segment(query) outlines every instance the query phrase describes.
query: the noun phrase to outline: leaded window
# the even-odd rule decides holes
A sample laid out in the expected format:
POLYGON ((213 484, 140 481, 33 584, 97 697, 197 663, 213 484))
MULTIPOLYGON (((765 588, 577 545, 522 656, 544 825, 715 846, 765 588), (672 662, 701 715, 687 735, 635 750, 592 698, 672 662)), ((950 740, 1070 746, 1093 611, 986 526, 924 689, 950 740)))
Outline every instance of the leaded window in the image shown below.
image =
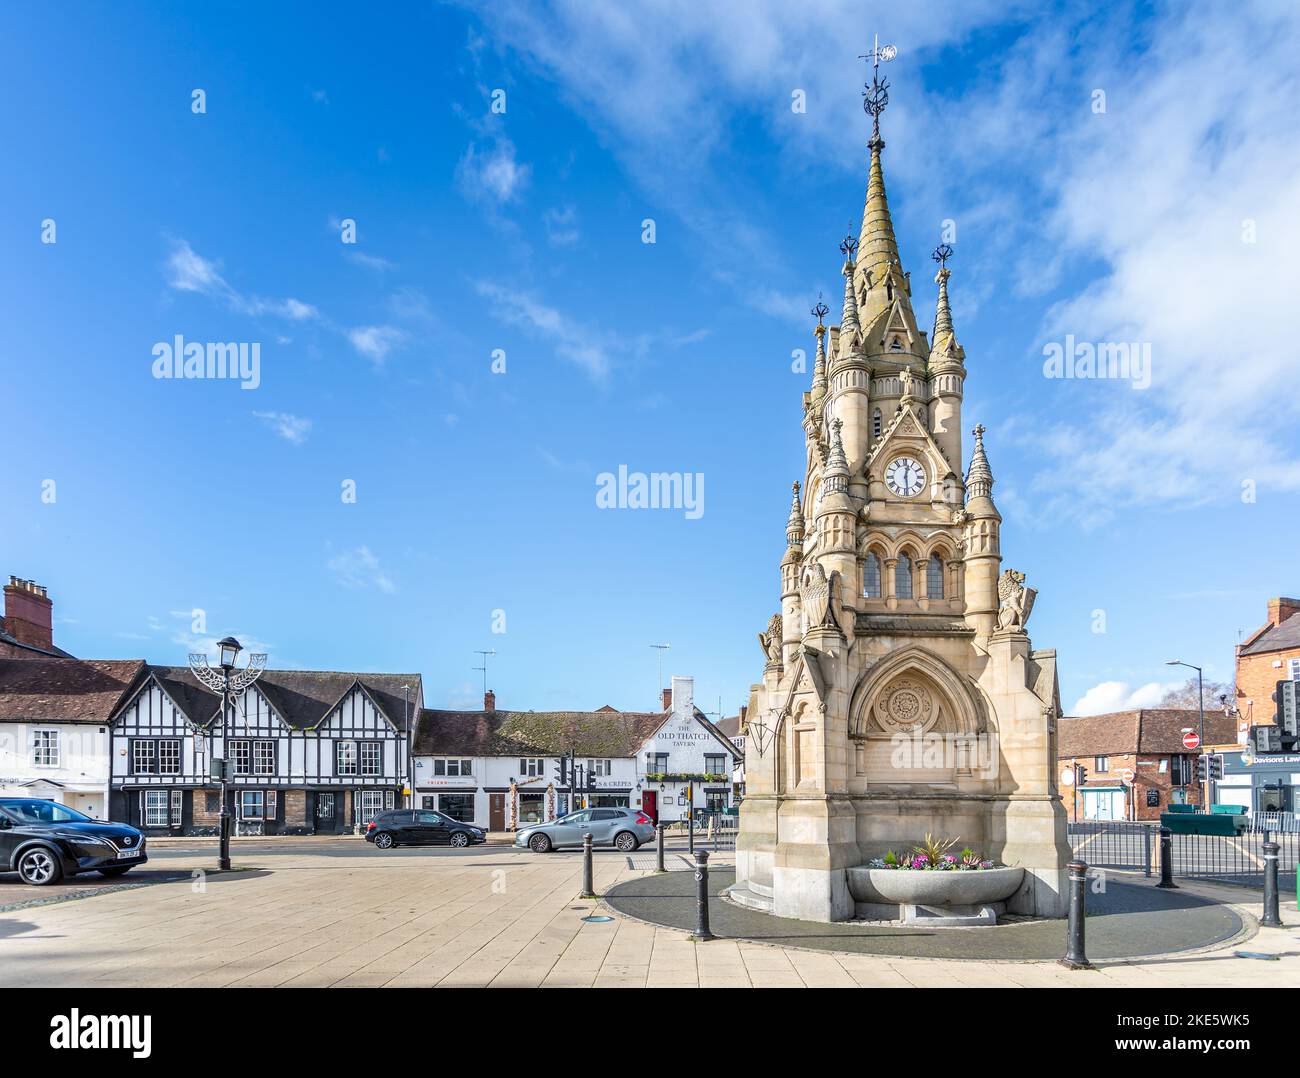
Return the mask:
POLYGON ((880 598, 882 584, 880 559, 875 553, 868 553, 864 563, 863 573, 864 587, 864 596, 868 598, 880 598))
POLYGON ((363 742, 360 747, 361 775, 376 776, 382 774, 382 746, 380 742, 363 742))
POLYGON ((936 553, 930 557, 927 567, 927 598, 932 599, 944 599, 943 561, 936 553))
POLYGON ((899 556, 896 566, 895 575, 895 593, 897 598, 904 599, 913 599, 912 563, 910 558, 905 554, 899 556))

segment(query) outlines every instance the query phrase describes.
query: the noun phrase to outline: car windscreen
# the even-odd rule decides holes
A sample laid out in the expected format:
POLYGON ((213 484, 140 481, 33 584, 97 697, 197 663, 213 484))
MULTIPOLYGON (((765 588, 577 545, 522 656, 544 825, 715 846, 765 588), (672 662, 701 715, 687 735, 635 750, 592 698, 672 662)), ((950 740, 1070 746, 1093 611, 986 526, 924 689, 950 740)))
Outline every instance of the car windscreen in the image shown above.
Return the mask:
POLYGON ((55 802, 36 799, 0 802, 0 808, 12 818, 23 823, 61 823, 88 822, 91 818, 55 802))

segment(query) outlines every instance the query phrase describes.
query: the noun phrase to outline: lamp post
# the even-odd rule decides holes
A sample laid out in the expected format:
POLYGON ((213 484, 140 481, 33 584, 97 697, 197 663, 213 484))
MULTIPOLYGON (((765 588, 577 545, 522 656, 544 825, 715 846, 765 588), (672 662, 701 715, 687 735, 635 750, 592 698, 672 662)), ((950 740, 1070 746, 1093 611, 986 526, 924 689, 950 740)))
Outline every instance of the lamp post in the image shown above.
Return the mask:
POLYGON ((248 667, 236 672, 236 660, 243 647, 232 636, 218 641, 219 671, 211 668, 203 653, 191 653, 188 658, 191 671, 199 682, 221 696, 221 719, 223 755, 219 760, 213 752, 211 764, 214 777, 220 777, 219 851, 218 868, 224 870, 230 869, 230 839, 231 821, 228 801, 230 770, 229 760, 226 756, 227 732, 234 719, 235 697, 254 683, 263 671, 268 657, 265 653, 250 653, 248 667))
POLYGON ((406 756, 406 784, 409 790, 407 808, 415 808, 415 790, 413 768, 413 734, 409 717, 409 684, 403 684, 404 716, 404 724, 406 728, 407 751, 406 756))
MULTIPOLYGON (((1203 690, 1203 672, 1201 667, 1177 660, 1167 661, 1166 665, 1178 665, 1193 669, 1197 672, 1198 690, 1200 752, 1204 754, 1206 750, 1205 735, 1205 720, 1203 690)), ((1210 781, 1208 762, 1205 771, 1202 808, 1208 815, 1210 809, 1210 781)))

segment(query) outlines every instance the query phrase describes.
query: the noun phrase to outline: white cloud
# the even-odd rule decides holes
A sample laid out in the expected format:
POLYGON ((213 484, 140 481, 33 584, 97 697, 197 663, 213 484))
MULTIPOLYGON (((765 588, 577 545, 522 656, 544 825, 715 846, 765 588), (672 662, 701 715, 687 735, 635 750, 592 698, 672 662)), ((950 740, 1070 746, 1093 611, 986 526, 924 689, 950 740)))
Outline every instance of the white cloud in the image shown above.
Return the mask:
POLYGON ((646 343, 642 338, 626 339, 578 323, 557 309, 542 302, 530 293, 504 287, 493 282, 480 281, 475 284, 479 294, 493 301, 493 314, 505 321, 529 329, 551 342, 557 355, 579 367, 594 379, 603 380, 609 375, 612 365, 611 355, 615 350, 638 354, 645 352, 646 343))
POLYGON ((300 445, 306 441, 312 427, 312 420, 288 413, 269 411, 253 411, 253 416, 261 420, 280 437, 294 445, 300 445))
POLYGON ((347 331, 348 339, 357 352, 377 365, 381 365, 391 350, 406 339, 406 334, 397 327, 384 325, 356 327, 347 331))
POLYGON ((239 312, 254 316, 269 314, 292 321, 305 321, 319 319, 319 312, 314 306, 294 298, 274 299, 244 295, 231 286, 220 274, 220 263, 206 258, 194 251, 187 241, 180 240, 175 242, 166 264, 169 286, 176 290, 202 294, 218 299, 239 312))
POLYGON ((464 194, 473 201, 499 205, 513 201, 528 184, 531 173, 531 166, 516 161, 516 148, 509 138, 497 137, 490 149, 485 150, 476 144, 470 144, 458 164, 456 174, 457 182, 464 194))
POLYGON ((392 576, 382 568, 378 559, 365 544, 352 550, 344 551, 331 558, 328 562, 328 567, 334 574, 340 584, 350 589, 375 588, 386 593, 393 593, 396 589, 392 576))
POLYGON ((1178 683, 1167 683, 1151 682, 1132 690, 1128 683, 1119 681, 1104 681, 1090 688, 1075 704, 1069 714, 1075 716, 1088 716, 1135 709, 1157 707, 1168 691, 1178 687, 1178 683))
MULTIPOLYGON (((1293 104, 1300 96, 1300 22, 1294 6, 1259 0, 1203 10, 1174 6, 1051 9, 980 1, 935 14, 928 4, 891 10, 889 37, 901 50, 889 73, 895 89, 885 120, 891 190, 907 192, 894 206, 923 205, 959 222, 956 305, 1040 299, 1066 282, 1074 296, 1051 309, 1017 377, 1034 389, 1036 412, 1023 413, 1020 439, 1036 474, 1029 495, 1049 519, 1065 515, 1092 525, 1129 506, 1240 502, 1244 481, 1256 483, 1261 496, 1300 490, 1299 397, 1287 393, 1295 363, 1287 319, 1299 282, 1290 257, 1300 238, 1300 143, 1293 104), (1040 346, 1070 333, 1083 342, 1136 341, 1152 345, 1153 384, 1146 392, 1098 382, 1042 383, 1040 346), (975 62, 966 48, 959 77, 927 95, 923 69, 941 70, 945 47, 963 47, 996 25, 1008 31, 1006 44, 975 62), (1090 110, 1093 88, 1108 92, 1106 113, 1090 110), (1253 221, 1255 243, 1242 241, 1253 221)), ((745 301, 780 319, 806 318, 763 221, 770 192, 745 172, 745 150, 733 134, 763 122, 792 175, 829 166, 862 177, 866 124, 859 99, 864 44, 826 43, 825 27, 859 25, 859 3, 815 0, 812 8, 770 0, 719 7, 702 20, 692 0, 668 0, 630 8, 561 0, 553 5, 491 4, 479 10, 491 35, 550 77, 610 146, 643 189, 681 219, 697 238, 747 266, 734 285, 745 301), (792 89, 806 91, 808 109, 800 115, 788 107, 792 89)), ((919 251, 904 260, 918 270, 919 251)))
POLYGON ((380 272, 385 272, 396 268, 396 264, 387 259, 356 250, 348 250, 347 257, 352 261, 368 269, 380 272))

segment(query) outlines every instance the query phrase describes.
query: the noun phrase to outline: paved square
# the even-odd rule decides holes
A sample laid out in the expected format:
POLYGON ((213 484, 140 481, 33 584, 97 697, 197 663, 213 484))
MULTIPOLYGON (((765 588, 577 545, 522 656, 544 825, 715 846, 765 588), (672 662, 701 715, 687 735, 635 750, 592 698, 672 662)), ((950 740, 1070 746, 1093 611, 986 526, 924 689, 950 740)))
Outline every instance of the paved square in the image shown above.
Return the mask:
MULTIPOLYGON (((152 867, 180 877, 166 882, 0 912, 0 984, 8 987, 473 986, 560 987, 905 987, 1300 986, 1300 919, 1292 902, 1282 903, 1287 929, 1261 931, 1250 941, 1201 953, 1101 964, 1096 972, 1069 972, 1051 962, 995 963, 820 953, 728 940, 696 945, 680 930, 658 928, 618 916, 606 923, 583 922, 600 904, 578 899, 582 861, 575 852, 545 855, 491 846, 463 852, 402 851, 385 855, 349 838, 278 846, 236 843, 236 873, 206 876, 214 851, 198 842, 156 852, 152 867), (1281 955, 1274 963, 1233 957, 1240 949, 1281 955)), ((609 850, 595 858, 597 890, 646 874, 609 850)), ((5 875, 0 878, 0 907, 47 897, 5 875)), ((1259 911, 1258 891, 1195 888, 1201 894, 1226 895, 1250 915, 1259 911)))

